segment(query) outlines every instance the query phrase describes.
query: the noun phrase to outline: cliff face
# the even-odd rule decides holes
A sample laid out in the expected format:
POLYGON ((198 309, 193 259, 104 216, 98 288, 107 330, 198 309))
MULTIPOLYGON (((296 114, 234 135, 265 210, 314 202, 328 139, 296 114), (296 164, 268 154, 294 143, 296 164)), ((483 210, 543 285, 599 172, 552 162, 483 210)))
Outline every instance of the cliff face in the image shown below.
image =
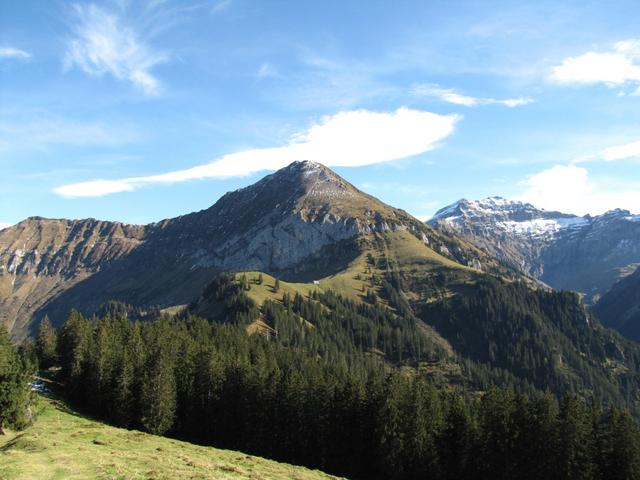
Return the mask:
POLYGON ((34 309, 55 296, 127 255, 143 242, 146 228, 118 223, 97 221, 92 219, 74 221, 30 218, 14 226, 0 231, 0 320, 11 331, 22 331, 34 309))
POLYGON ((494 259, 459 238, 436 231, 401 210, 395 209, 360 191, 326 167, 312 162, 296 162, 250 186, 227 194, 209 209, 145 226, 137 226, 91 220, 70 221, 32 218, 0 232, 0 304, 3 322, 18 339, 34 330, 46 313, 56 323, 61 322, 72 307, 90 313, 109 300, 117 300, 140 306, 156 305, 163 306, 187 303, 197 296, 215 272, 227 270, 259 270, 293 280, 332 273, 331 269, 342 269, 355 254, 353 239, 373 232, 408 231, 431 248, 457 262, 477 268, 498 268, 494 259))

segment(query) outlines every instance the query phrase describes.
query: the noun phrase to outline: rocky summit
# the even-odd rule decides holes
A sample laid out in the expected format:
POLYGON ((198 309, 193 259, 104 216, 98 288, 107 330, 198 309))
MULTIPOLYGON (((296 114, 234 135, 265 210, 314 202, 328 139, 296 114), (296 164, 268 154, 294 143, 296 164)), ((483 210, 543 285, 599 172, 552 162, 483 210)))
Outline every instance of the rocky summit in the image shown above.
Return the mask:
POLYGON ((530 204, 494 197, 475 201, 461 200, 437 212, 428 224, 445 232, 456 232, 482 248, 490 252, 513 267, 557 289, 569 289, 584 293, 588 302, 595 302, 621 278, 633 271, 640 262, 640 217, 625 210, 614 210, 598 216, 578 216, 539 209, 530 204))

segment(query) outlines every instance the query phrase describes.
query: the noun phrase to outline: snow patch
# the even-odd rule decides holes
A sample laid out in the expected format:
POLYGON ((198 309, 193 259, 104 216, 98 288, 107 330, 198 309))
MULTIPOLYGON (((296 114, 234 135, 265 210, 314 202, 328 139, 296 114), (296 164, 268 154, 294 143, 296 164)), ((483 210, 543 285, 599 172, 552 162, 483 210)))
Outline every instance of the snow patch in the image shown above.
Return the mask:
POLYGON ((576 217, 572 218, 543 219, 541 218, 525 221, 510 221, 496 222, 507 231, 511 233, 520 235, 524 234, 532 236, 540 236, 548 234, 553 234, 563 229, 581 227, 587 224, 587 220, 581 217, 576 217))

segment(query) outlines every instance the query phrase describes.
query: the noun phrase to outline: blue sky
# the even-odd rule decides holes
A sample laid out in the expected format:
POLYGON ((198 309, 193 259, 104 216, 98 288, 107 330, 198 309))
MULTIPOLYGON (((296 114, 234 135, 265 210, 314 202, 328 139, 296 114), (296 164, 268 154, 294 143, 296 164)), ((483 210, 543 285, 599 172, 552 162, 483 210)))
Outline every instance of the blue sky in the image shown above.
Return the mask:
POLYGON ((596 214, 618 206, 640 214, 640 13, 636 2, 358 1, 177 0, 80 2, 20 0, 0 3, 0 227, 33 215, 74 218, 92 217, 142 224, 208 207, 227 191, 247 185, 295 159, 317 160, 330 166, 355 185, 393 205, 425 219, 441 207, 460 198, 479 198, 494 195, 525 200, 547 209, 596 214))

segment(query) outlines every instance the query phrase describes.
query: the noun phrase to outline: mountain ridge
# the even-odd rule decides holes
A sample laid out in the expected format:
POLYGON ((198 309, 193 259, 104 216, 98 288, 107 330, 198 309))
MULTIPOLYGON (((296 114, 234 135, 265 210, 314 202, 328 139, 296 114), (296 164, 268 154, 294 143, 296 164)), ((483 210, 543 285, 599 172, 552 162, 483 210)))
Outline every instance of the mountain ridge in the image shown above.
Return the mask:
POLYGON ((581 216, 539 209, 530 204, 508 200, 498 196, 476 201, 462 200, 440 210, 427 223, 444 231, 457 233, 524 273, 557 289, 570 289, 582 292, 589 303, 594 303, 640 261, 640 215, 633 215, 628 210, 616 209, 597 216, 581 216))
POLYGON ((22 337, 32 331, 46 314, 58 324, 72 307, 90 313, 109 300, 116 300, 140 306, 166 306, 188 303, 199 293, 214 273, 227 270, 259 270, 293 280, 330 275, 343 268, 358 255, 357 237, 383 232, 408 232, 437 253, 463 265, 489 269, 502 268, 491 256, 456 236, 439 232, 401 210, 396 209, 361 191, 326 167, 312 162, 295 162, 250 186, 227 193, 207 209, 145 225, 133 225, 95 220, 58 220, 31 218, 0 232, 0 306, 4 307, 3 323, 9 327, 15 337, 22 337))

